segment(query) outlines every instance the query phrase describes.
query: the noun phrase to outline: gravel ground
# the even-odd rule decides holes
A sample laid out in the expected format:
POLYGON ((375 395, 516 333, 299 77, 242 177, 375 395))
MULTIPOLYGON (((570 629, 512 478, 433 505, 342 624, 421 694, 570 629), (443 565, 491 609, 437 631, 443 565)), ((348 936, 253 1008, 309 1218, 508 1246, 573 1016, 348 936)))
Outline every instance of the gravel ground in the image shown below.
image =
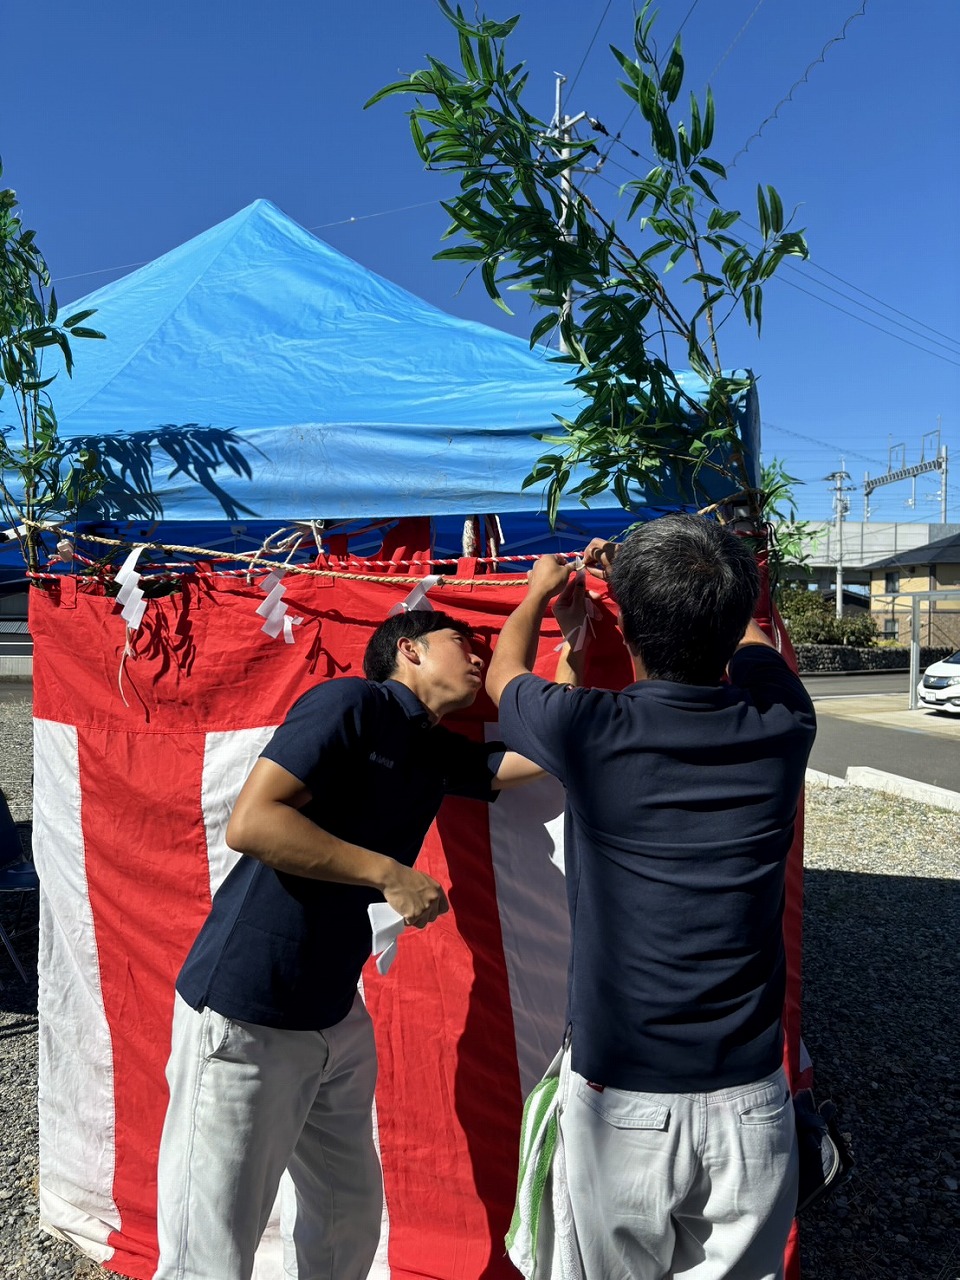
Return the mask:
MULTIPOLYGON (((960 930, 960 815, 856 788, 807 787, 804 1037, 815 1065, 817 1098, 833 1097, 852 1139, 858 1164, 851 1180, 826 1202, 809 1210, 802 1225, 803 1280, 960 1280, 960 1042, 957 1035, 960 977, 957 955, 960 930)), ((36 983, 23 987, 4 952, 0 963, 0 1166, 8 1172, 0 1180, 0 1280, 90 1280, 110 1276, 66 1243, 50 1239, 36 1228, 37 1151, 36 1090, 36 983)), ((0 782, 17 821, 30 818, 31 741, 28 704, 20 687, 0 685, 0 782)), ((19 948, 26 966, 35 965, 36 933, 25 935, 19 948)), ((5 924, 12 924, 13 898, 0 902, 5 924)))

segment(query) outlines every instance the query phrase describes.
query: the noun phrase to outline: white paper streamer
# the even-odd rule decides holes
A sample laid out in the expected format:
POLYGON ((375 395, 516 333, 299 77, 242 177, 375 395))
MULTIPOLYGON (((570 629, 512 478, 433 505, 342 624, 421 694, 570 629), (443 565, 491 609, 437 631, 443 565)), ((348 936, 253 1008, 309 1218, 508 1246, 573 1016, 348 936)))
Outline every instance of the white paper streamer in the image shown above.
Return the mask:
POLYGON ((376 968, 381 975, 385 975, 392 965, 397 953, 397 940, 406 927, 403 917, 385 902, 369 904, 368 913, 372 931, 372 944, 371 953, 376 959, 376 968))
POLYGON ((132 640, 140 626, 147 606, 143 590, 139 587, 140 576, 135 567, 136 562, 146 546, 140 545, 129 552, 115 577, 115 581, 121 584, 116 598, 121 605, 121 616, 125 623, 125 642, 118 671, 118 686, 124 705, 130 707, 123 690, 123 678, 126 659, 135 657, 132 645, 132 640))
POLYGON ((261 630, 272 638, 277 638, 282 632, 285 643, 290 644, 294 643, 293 627, 302 623, 303 619, 290 614, 283 598, 287 592, 281 581, 286 572, 281 568, 276 568, 270 572, 260 585, 263 590, 267 591, 267 596, 256 609, 257 614, 265 619, 261 630))
POLYGON ((132 549, 117 572, 115 581, 121 585, 116 599, 122 606, 121 613, 129 632, 135 634, 139 628, 146 608, 146 603, 143 590, 139 587, 140 577, 134 566, 145 547, 141 545, 132 549))
MULTIPOLYGON (((593 620, 599 616, 600 611, 587 592, 584 597, 585 615, 583 621, 566 636, 562 642, 555 647, 555 651, 559 652, 568 643, 572 652, 579 652, 586 642, 587 636, 595 634, 593 620)), ((579 583, 584 583, 586 575, 584 568, 578 568, 574 579, 579 583)))
POLYGON ((394 616, 402 612, 421 610, 433 611, 434 606, 427 597, 427 592, 439 582, 441 575, 428 575, 410 592, 404 600, 393 605, 388 613, 388 617, 394 616))

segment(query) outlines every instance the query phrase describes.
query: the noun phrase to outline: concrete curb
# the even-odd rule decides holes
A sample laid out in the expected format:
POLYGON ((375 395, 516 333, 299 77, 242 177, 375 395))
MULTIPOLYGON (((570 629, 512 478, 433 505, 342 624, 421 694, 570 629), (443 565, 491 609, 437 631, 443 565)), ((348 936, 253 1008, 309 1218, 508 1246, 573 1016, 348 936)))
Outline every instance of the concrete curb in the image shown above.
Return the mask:
POLYGON ((960 813, 960 793, 865 766, 849 766, 844 779, 809 768, 806 772, 805 779, 808 784, 831 787, 857 786, 903 797, 924 804, 960 813))
POLYGON ((20 656, 0 656, 0 679, 28 679, 32 677, 33 669, 33 657, 24 655, 20 656))

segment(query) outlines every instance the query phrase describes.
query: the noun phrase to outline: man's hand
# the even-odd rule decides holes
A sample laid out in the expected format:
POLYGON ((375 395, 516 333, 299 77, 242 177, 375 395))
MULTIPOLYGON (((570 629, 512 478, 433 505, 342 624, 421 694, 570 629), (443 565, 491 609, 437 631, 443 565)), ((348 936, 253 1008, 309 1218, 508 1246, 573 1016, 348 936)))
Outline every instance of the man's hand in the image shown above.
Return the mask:
POLYGON ((563 590, 552 603, 552 611, 565 638, 569 638, 586 620, 586 591, 583 575, 577 573, 569 578, 563 590))
POLYGON ((568 583, 573 566, 567 559, 554 555, 543 555, 538 558, 528 574, 528 588, 529 594, 545 601, 553 597, 568 583))
POLYGON ((407 925, 422 928, 450 909, 443 887, 432 877, 396 862, 383 886, 384 898, 391 907, 401 915, 407 925))
POLYGON ((583 559, 584 566, 589 572, 606 580, 617 550, 617 544, 598 537, 592 540, 585 549, 583 559))

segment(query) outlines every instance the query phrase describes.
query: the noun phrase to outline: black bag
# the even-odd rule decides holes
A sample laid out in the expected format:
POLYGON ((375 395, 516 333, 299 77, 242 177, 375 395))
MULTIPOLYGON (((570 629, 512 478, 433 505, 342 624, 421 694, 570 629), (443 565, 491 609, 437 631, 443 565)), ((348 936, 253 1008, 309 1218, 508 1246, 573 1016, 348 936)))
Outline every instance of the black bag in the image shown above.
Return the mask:
POLYGON ((854 1162, 851 1150, 840 1128, 836 1106, 829 1099, 817 1107, 811 1090, 805 1089, 794 1095, 794 1101, 799 1158, 798 1214, 848 1179, 854 1162))

